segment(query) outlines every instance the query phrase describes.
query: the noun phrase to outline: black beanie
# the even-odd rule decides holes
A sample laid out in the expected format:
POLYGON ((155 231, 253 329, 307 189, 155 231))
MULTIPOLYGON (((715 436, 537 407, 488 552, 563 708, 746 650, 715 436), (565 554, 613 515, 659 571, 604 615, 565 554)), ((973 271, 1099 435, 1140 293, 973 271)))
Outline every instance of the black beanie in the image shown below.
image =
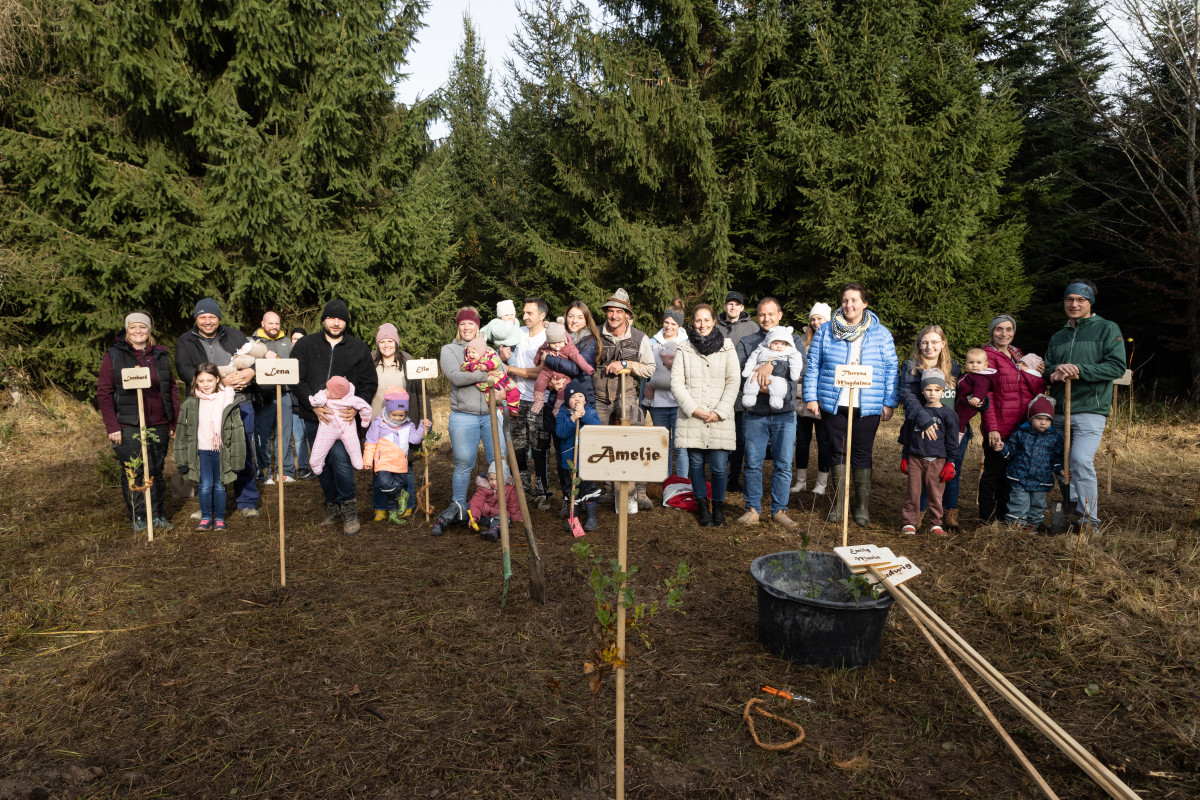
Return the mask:
POLYGON ((349 325, 350 321, 350 317, 347 304, 343 301, 338 299, 332 299, 324 306, 321 317, 322 323, 325 319, 332 318, 337 318, 343 320, 349 325))
POLYGON ((218 302, 214 298, 206 297, 197 302, 193 312, 193 319, 203 314, 212 314, 220 319, 222 316, 218 302))

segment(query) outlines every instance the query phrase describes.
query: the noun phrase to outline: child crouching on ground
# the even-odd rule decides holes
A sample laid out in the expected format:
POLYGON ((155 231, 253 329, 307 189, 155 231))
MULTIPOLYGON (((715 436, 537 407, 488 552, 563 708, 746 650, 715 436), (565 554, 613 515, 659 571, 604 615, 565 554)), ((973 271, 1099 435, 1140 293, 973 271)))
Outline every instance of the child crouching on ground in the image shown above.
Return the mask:
MULTIPOLYGON (((474 530, 479 531, 484 539, 494 542, 500 538, 500 520, 499 513, 500 505, 496 462, 489 463, 487 478, 481 475, 476 478, 477 488, 470 501, 468 512, 468 524, 474 530)), ((507 470, 503 470, 505 483, 505 504, 509 523, 521 523, 523 519, 512 477, 507 470)))
POLYGON ((377 523, 385 519, 394 524, 404 524, 412 513, 415 483, 409 459, 410 446, 420 445, 432 423, 428 419, 418 426, 408 418, 410 401, 408 393, 398 387, 390 387, 385 394, 383 413, 373 420, 366 434, 363 458, 365 465, 374 471, 373 498, 374 518, 377 523))
POLYGON ((363 429, 369 426, 372 412, 370 404, 354 394, 354 386, 345 377, 333 376, 327 381, 325 389, 308 398, 313 409, 325 407, 328 412, 327 419, 321 420, 310 451, 309 463, 311 471, 319 476, 324 469, 326 457, 334 443, 341 440, 353 467, 358 470, 363 469, 362 449, 352 420, 348 421, 342 418, 341 413, 345 408, 357 410, 363 429))
POLYGON ((1031 531, 1043 528, 1047 492, 1053 487, 1056 474, 1063 474, 1064 439, 1051 425, 1054 410, 1054 401, 1046 395, 1039 395, 1032 400, 1028 409, 1028 420, 1012 433, 1003 450, 1003 457, 1009 461, 1006 475, 1011 484, 1006 519, 1012 525, 1020 530, 1031 531))
POLYGON ((945 482, 953 479, 955 472, 954 464, 959 445, 959 421, 954 411, 940 403, 946 387, 944 373, 938 369, 922 370, 921 385, 926 411, 937 418, 937 423, 922 433, 916 433, 914 422, 905 420, 900 439, 904 446, 900 470, 908 475, 907 491, 902 509, 903 534, 912 535, 916 533, 921 495, 924 488, 927 499, 931 533, 937 536, 945 536, 946 532, 941 526, 943 511, 942 501, 945 482), (934 432, 934 438, 927 437, 930 431, 934 432))
POLYGON ((235 393, 231 387, 221 387, 218 367, 211 363, 202 363, 196 368, 189 395, 181 404, 174 445, 175 460, 181 476, 197 481, 201 515, 196 531, 225 531, 226 484, 233 483, 239 470, 244 466, 246 459, 246 441, 239 406, 234 400, 235 393))
MULTIPOLYGON (((792 327, 777 326, 768 332, 765 339, 749 356, 742 374, 746 379, 743 389, 743 404, 748 407, 756 404, 760 391, 760 387, 756 371, 761 365, 785 359, 789 365, 789 376, 793 382, 798 381, 804 369, 804 357, 795 346, 792 336, 792 327)), ((782 410, 787 390, 787 380, 778 376, 772 376, 768 387, 770 408, 782 410)))
MULTIPOLYGON (((602 424, 599 416, 593 405, 587 403, 587 395, 584 384, 577 380, 572 380, 559 393, 565 400, 557 415, 555 432, 560 444, 559 450, 561 457, 559 468, 561 485, 570 486, 578 472, 578 466, 575 462, 576 422, 581 426, 602 424)), ((574 505, 569 514, 576 517, 581 506, 584 512, 583 529, 588 532, 594 531, 598 526, 596 515, 596 503, 601 491, 593 481, 584 481, 576 488, 574 505)), ((565 530, 570 530, 569 520, 563 524, 565 530)))

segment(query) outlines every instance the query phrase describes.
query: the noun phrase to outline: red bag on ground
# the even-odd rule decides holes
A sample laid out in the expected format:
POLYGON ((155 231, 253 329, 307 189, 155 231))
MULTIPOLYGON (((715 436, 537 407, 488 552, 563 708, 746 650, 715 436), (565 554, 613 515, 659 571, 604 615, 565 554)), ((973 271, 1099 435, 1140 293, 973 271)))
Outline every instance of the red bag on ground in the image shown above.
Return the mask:
MULTIPOLYGON (((670 476, 663 484, 663 505, 669 507, 692 512, 698 512, 698 505, 695 498, 690 479, 680 476, 670 476)), ((706 482, 706 495, 711 495, 711 485, 706 482)))

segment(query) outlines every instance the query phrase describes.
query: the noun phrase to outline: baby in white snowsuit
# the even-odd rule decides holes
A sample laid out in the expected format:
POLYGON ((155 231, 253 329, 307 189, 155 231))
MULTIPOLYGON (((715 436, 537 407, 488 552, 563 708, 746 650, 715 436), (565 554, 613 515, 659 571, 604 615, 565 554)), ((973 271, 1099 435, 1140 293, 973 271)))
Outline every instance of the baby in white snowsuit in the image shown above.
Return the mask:
MULTIPOLYGON (((756 404, 759 391, 759 381, 754 373, 761 365, 785 358, 789 365, 789 374, 793 383, 799 380, 804 368, 804 357, 795 346, 792 337, 792 327, 776 326, 768 332, 763 342, 750 354, 742 374, 747 378, 743 390, 743 405, 749 408, 756 404)), ((787 393, 787 382, 784 378, 772 375, 768 388, 770 408, 782 409, 787 393)))
POLYGON ((342 440, 354 469, 363 470, 362 448, 353 424, 342 419, 339 412, 346 408, 352 408, 358 411, 362 427, 368 427, 371 420, 371 404, 355 395, 353 385, 345 377, 335 376, 328 380, 325 390, 309 397, 312 408, 327 407, 331 414, 330 422, 320 422, 309 456, 309 467, 313 473, 319 475, 323 471, 328 453, 335 441, 342 440))

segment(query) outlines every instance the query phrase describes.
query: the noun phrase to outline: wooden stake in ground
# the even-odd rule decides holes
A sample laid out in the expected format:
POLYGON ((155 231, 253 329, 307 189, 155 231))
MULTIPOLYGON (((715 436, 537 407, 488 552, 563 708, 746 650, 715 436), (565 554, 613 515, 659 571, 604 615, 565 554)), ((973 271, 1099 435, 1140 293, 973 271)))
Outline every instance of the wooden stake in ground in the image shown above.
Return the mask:
POLYGON ((285 442, 282 419, 282 386, 287 385, 296 385, 299 381, 299 367, 297 359, 264 358, 255 360, 256 382, 261 386, 275 385, 276 389, 277 466, 277 486, 279 530, 279 564, 280 586, 286 588, 286 545, 284 499, 285 484, 283 468, 285 442))
POLYGON ((849 402, 844 460, 843 487, 844 492, 843 503, 842 525, 843 529, 842 546, 848 546, 848 532, 850 496, 852 436, 854 405, 856 390, 871 387, 873 377, 873 368, 869 365, 850 364, 852 365, 837 365, 835 372, 835 388, 849 388, 849 402))
MULTIPOLYGON (((616 800, 624 800, 624 747, 626 632, 626 609, 624 601, 626 583, 623 579, 618 586, 617 615, 617 653, 618 665, 616 670, 616 800)), ((627 535, 629 491, 631 483, 627 481, 620 481, 619 487, 618 562, 618 569, 623 575, 627 569, 627 535)))
POLYGON ((532 524, 532 519, 520 475, 515 446, 507 424, 507 404, 500 404, 495 417, 495 421, 502 432, 510 470, 514 478, 514 489, 517 495, 530 554, 529 558, 530 598, 543 605, 546 601, 544 564, 541 559, 532 524))
MULTIPOLYGON (((141 442, 143 475, 144 511, 147 528, 148 541, 153 542, 154 526, 151 493, 152 480, 150 474, 148 457, 147 432, 144 411, 143 390, 150 387, 151 383, 150 371, 148 367, 125 368, 121 372, 122 388, 126 390, 136 390, 139 421, 139 437, 141 442)), ((126 474, 126 481, 131 477, 126 474)))
POLYGON ((1117 409, 1118 387, 1122 385, 1131 386, 1132 374, 1131 370, 1127 370, 1123 377, 1113 381, 1113 389, 1112 400, 1108 422, 1109 430, 1109 444, 1108 448, 1109 458, 1109 466, 1107 484, 1107 494, 1112 495, 1112 479, 1116 457, 1115 446, 1115 433, 1119 422, 1116 417, 1117 409))
MULTIPOLYGON (((405 364, 406 381, 420 381, 424 418, 432 421, 432 414, 427 392, 427 380, 438 377, 438 359, 408 359, 405 364)), ((422 507, 426 516, 426 523, 430 521, 432 506, 429 500, 430 483, 429 478, 429 463, 431 459, 432 451, 427 444, 422 444, 425 455, 424 474, 424 484, 417 492, 412 502, 418 505, 418 498, 424 493, 424 502, 422 507)))

